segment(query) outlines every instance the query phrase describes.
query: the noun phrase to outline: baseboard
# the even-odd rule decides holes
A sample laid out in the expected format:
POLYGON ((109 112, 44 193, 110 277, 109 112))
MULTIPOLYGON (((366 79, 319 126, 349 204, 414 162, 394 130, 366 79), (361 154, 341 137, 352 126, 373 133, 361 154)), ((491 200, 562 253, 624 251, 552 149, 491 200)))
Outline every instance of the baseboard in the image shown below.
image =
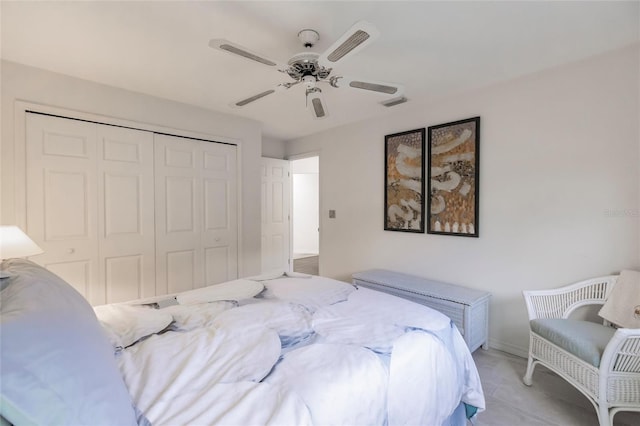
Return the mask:
POLYGON ((493 349, 499 350, 522 358, 528 358, 528 348, 524 348, 519 346, 504 342, 491 339, 489 339, 489 347, 493 349))

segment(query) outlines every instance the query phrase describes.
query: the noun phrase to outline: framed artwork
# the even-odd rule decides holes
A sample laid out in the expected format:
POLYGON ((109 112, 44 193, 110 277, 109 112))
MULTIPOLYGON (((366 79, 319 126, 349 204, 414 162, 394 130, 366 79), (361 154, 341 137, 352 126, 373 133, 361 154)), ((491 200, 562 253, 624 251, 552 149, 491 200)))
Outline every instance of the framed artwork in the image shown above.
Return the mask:
POLYGON ((424 205, 425 183, 425 128, 413 130, 385 136, 385 193, 384 230, 420 233, 424 233, 424 205))
POLYGON ((479 175, 479 158, 480 116, 439 125, 428 127, 428 174, 427 233, 473 237, 478 237, 479 175))

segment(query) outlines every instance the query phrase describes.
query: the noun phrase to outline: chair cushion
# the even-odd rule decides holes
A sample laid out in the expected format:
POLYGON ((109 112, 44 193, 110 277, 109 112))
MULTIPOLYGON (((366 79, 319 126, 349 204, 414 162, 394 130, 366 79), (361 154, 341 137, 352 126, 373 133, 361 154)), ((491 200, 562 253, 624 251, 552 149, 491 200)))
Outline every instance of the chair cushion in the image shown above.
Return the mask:
POLYGON ((606 346, 615 333, 615 329, 604 325, 588 321, 565 319, 548 318, 546 319, 535 319, 530 321, 530 326, 532 331, 595 367, 599 367, 602 355, 606 346))

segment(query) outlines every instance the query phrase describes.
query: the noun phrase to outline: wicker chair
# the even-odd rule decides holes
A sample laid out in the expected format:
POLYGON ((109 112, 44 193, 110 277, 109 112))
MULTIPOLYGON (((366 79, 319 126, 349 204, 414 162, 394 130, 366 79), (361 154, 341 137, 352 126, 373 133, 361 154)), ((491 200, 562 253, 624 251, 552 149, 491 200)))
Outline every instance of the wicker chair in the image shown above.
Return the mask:
MULTIPOLYGON (((600 426, 612 426, 615 414, 619 411, 640 411, 640 329, 624 329, 610 330, 606 322, 601 326, 591 322, 588 327, 607 327, 606 333, 613 333, 599 357, 599 363, 587 362, 564 348, 546 338, 531 330, 528 364, 523 381, 527 386, 531 386, 534 367, 539 363, 556 373, 584 394, 594 406, 597 412, 600 426)), ((618 275, 586 280, 575 284, 552 290, 530 291, 523 291, 532 328, 537 328, 534 320, 549 318, 567 319, 574 310, 584 305, 602 305, 616 282, 618 275)))

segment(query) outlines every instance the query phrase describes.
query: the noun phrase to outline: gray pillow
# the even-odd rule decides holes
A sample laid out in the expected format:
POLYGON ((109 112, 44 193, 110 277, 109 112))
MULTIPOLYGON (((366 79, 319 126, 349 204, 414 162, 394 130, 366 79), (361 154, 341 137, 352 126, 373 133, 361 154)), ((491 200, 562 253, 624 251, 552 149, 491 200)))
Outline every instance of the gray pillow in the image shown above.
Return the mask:
POLYGON ((13 259, 2 263, 1 268, 13 276, 4 279, 0 296, 0 327, 2 331, 0 354, 0 414, 13 424, 123 425, 136 425, 137 417, 129 394, 115 362, 113 350, 90 305, 79 293, 63 280, 40 266, 25 260, 13 259))

